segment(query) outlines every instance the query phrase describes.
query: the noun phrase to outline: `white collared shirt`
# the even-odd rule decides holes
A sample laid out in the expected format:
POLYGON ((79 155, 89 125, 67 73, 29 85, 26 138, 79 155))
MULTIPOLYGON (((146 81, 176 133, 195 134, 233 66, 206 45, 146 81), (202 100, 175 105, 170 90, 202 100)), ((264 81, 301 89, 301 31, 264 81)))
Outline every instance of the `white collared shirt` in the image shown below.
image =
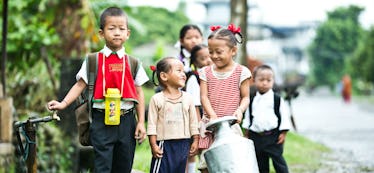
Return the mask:
MULTIPOLYGON (((274 93, 272 89, 267 92, 261 95, 258 91, 253 99, 252 105, 252 109, 253 121, 251 126, 249 129, 255 132, 261 132, 271 130, 278 126, 278 119, 274 111, 274 93)), ((282 97, 281 97, 279 110, 281 117, 281 122, 279 130, 288 130, 291 128, 289 108, 286 105, 282 97)), ((242 126, 243 128, 248 129, 250 122, 249 113, 249 109, 247 109, 244 118, 242 126)))
MULTIPOLYGON (((139 66, 138 70, 136 74, 134 82, 135 86, 141 86, 149 80, 149 79, 140 61, 139 62, 138 66, 139 66)), ((76 79, 77 81, 82 78, 87 85, 88 83, 88 78, 86 66, 86 61, 87 60, 83 61, 82 65, 79 71, 76 75, 76 79)), ((121 109, 130 109, 134 106, 133 102, 123 102, 122 100, 121 105, 121 109)), ((110 55, 113 51, 110 49, 105 45, 104 48, 99 52, 102 52, 106 58, 110 55)), ((123 47, 118 51, 116 53, 120 59, 124 58, 125 54, 126 56, 125 48, 123 47)), ((93 108, 97 108, 104 109, 105 107, 104 103, 103 102, 97 103, 96 102, 93 104, 93 108)))

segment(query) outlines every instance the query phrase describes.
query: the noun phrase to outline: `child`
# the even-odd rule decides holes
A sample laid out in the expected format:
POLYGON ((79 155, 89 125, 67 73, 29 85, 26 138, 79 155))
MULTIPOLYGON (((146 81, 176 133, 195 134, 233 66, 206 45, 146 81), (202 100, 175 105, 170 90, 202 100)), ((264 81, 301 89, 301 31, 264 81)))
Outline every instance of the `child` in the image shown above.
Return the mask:
POLYGON ((254 69, 254 81, 257 91, 253 99, 251 99, 251 104, 249 108, 246 112, 242 126, 245 130, 245 136, 250 138, 254 142, 257 160, 260 172, 263 173, 269 172, 269 157, 271 158, 276 172, 279 173, 287 173, 288 170, 286 162, 282 155, 283 151, 283 144, 284 144, 287 132, 290 128, 290 114, 284 101, 279 95, 277 101, 273 90, 274 78, 274 73, 271 67, 267 65, 260 65, 254 69))
POLYGON ((203 36, 201 30, 196 25, 188 24, 186 25, 185 25, 181 28, 179 38, 180 48, 180 52, 178 58, 183 62, 184 66, 184 71, 187 72, 191 71, 190 66, 190 54, 193 47, 198 44, 202 44, 203 40, 203 36))
MULTIPOLYGON (((198 70, 205 66, 211 65, 212 63, 211 59, 210 58, 209 51, 207 46, 202 44, 201 44, 194 46, 191 51, 190 64, 192 71, 188 72, 187 75, 186 92, 190 93, 193 97, 194 103, 195 106, 198 119, 198 122, 200 122, 202 113, 202 109, 200 99, 200 90, 198 70)), ((195 157, 190 157, 188 160, 188 173, 193 173, 195 170, 195 157)))
MULTIPOLYGON (((144 121, 144 115, 145 111, 144 104, 144 95, 141 87, 148 79, 144 69, 139 65, 138 70, 134 79, 130 72, 129 63, 129 58, 125 51, 123 45, 130 36, 130 32, 127 22, 127 16, 125 12, 119 8, 115 7, 109 7, 101 14, 100 21, 100 28, 99 33, 101 37, 105 39, 105 46, 98 54, 97 65, 98 63, 97 77, 95 82, 93 98, 92 113, 92 123, 90 128, 91 138, 91 142, 93 146, 95 155, 94 171, 102 173, 117 172, 131 172, 136 143, 136 138, 140 142, 144 140, 146 136, 144 121), (117 88, 121 94, 121 113, 119 125, 105 125, 104 121, 105 107, 104 101, 105 99, 105 93, 108 88, 117 88), (134 113, 134 106, 137 113, 137 125, 134 113)), ((87 86, 88 79, 86 69, 86 61, 84 61, 80 70, 76 76, 77 82, 70 90, 63 100, 60 102, 53 100, 48 103, 48 108, 52 110, 62 110, 75 101, 81 93, 87 86)))
POLYGON ((151 99, 149 104, 148 121, 147 131, 152 152, 151 172, 169 173, 185 173, 188 155, 192 156, 196 154, 198 142, 198 123, 195 108, 192 97, 187 93, 179 89, 185 85, 186 76, 183 69, 184 67, 181 61, 175 58, 168 57, 159 61, 153 72, 153 78, 156 73, 159 83, 164 89, 160 92, 155 94, 151 99))
POLYGON ((191 52, 190 60, 190 64, 192 71, 188 72, 187 75, 186 92, 190 93, 193 97, 194 99, 194 103, 196 108, 196 112, 199 119, 198 120, 200 121, 202 113, 202 109, 200 99, 200 84, 198 70, 199 70, 205 66, 208 66, 212 64, 211 57, 210 59, 209 51, 207 46, 202 44, 201 44, 194 46, 191 52))
MULTIPOLYGON (((226 29, 218 27, 211 27, 212 32, 208 38, 208 44, 210 56, 214 64, 203 68, 199 71, 201 94, 201 102, 204 109, 204 115, 203 120, 214 119, 225 116, 236 116, 238 124, 242 121, 243 112, 247 109, 249 102, 249 80, 251 76, 251 72, 245 67, 235 62, 233 58, 237 53, 238 48, 236 43, 241 43, 242 39, 240 32, 240 28, 235 28, 232 24, 226 29)), ((209 143, 212 139, 212 136, 204 137, 202 142, 199 142, 199 147, 205 149, 209 147, 209 143)), ((203 157, 202 156, 199 169, 203 172, 207 172, 207 166, 203 157)), ((240 126, 236 124, 232 128, 236 128, 237 132, 241 134, 240 126)))
MULTIPOLYGON (((179 40, 176 45, 176 47, 178 46, 180 47, 180 51, 178 56, 177 57, 184 65, 184 70, 186 73, 191 71, 190 64, 190 53, 192 49, 195 45, 200 44, 203 42, 202 32, 201 31, 196 25, 188 24, 182 27, 180 31, 179 40)), ((162 86, 157 86, 155 90, 156 93, 160 92, 163 89, 162 86)), ((185 87, 181 89, 185 90, 185 87)))

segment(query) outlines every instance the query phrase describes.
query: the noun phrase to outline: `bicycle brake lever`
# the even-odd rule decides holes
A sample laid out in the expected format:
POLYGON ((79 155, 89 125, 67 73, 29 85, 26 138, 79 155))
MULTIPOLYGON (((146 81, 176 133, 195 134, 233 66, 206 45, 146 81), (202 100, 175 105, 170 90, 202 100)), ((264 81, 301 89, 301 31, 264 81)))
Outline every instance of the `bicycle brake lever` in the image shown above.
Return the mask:
POLYGON ((56 111, 54 111, 52 117, 52 119, 54 119, 58 121, 60 121, 60 117, 58 116, 56 111))

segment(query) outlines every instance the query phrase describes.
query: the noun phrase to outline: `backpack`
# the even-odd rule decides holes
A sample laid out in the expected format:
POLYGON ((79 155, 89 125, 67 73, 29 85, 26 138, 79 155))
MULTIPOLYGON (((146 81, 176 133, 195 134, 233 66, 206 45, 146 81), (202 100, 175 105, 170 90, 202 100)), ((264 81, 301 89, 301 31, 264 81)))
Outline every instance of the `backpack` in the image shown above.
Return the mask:
MULTIPOLYGON (((278 124, 277 129, 279 128, 281 121, 281 117, 279 109, 280 107, 281 96, 279 95, 280 94, 274 93, 274 112, 278 119, 278 124)), ((252 109, 252 105, 254 98, 256 94, 255 92, 254 94, 250 96, 249 114, 250 122, 248 129, 252 124, 253 120, 252 109)))
MULTIPOLYGON (((81 93, 81 94, 76 101, 77 105, 75 109, 77 128, 78 126, 78 136, 80 144, 84 146, 91 146, 89 129, 92 119, 91 120, 92 101, 95 81, 96 81, 97 72, 98 52, 94 53, 90 53, 86 58, 86 67, 88 78, 88 89, 81 93)), ((131 72, 134 80, 138 69, 138 60, 128 55, 129 64, 131 72)))

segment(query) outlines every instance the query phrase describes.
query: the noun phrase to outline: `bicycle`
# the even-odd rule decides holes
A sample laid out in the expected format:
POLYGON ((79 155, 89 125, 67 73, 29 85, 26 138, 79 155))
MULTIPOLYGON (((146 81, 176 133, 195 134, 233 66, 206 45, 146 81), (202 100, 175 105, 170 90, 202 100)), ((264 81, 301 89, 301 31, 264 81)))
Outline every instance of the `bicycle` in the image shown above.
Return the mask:
POLYGON ((60 117, 58 116, 56 111, 53 111, 52 115, 39 118, 31 117, 26 120, 22 121, 18 121, 14 122, 13 127, 14 131, 16 134, 18 146, 17 148, 23 157, 23 161, 24 159, 26 163, 27 172, 30 173, 36 173, 37 171, 37 165, 36 154, 37 150, 36 135, 36 124, 43 122, 49 122, 53 120, 60 121, 60 117), (21 133, 24 137, 26 143, 27 144, 23 145, 21 137, 21 133))

